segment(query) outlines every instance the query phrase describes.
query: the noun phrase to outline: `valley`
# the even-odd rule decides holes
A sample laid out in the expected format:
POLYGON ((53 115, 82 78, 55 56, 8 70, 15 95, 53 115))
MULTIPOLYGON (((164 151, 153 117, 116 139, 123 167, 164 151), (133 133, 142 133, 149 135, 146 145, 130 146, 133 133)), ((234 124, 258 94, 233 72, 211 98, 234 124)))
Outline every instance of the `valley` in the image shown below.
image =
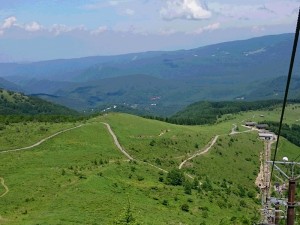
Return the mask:
MULTIPOLYGON (((248 101, 272 99, 282 99, 292 45, 293 34, 281 34, 265 36, 250 39, 222 43, 186 50, 170 51, 144 52, 110 56, 96 56, 81 58, 24 63, 0 63, 0 88, 21 92, 63 105, 81 112, 89 113, 100 112, 107 109, 111 111, 132 112, 139 115, 170 116, 183 109, 188 105, 198 101, 233 101, 237 100, 248 101)), ((299 70, 296 66, 290 92, 290 99, 299 99, 299 70)))

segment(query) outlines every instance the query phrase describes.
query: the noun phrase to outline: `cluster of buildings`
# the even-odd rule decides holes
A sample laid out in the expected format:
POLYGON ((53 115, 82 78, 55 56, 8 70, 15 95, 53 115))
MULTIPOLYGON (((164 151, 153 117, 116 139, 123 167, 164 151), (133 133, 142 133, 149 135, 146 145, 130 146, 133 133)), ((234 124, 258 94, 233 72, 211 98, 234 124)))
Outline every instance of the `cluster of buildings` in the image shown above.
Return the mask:
POLYGON ((258 130, 259 138, 263 140, 276 140, 276 135, 268 130, 269 127, 268 124, 259 124, 255 122, 250 121, 245 123, 245 126, 253 128, 256 128, 258 130))

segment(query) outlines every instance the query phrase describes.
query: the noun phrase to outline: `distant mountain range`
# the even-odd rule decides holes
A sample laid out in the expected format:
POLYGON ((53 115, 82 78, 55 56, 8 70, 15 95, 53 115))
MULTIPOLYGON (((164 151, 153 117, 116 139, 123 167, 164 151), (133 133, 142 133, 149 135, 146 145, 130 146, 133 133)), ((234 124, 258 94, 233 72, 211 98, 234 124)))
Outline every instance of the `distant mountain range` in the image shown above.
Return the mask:
MULTIPOLYGON (((0 87, 21 90, 28 94, 33 94, 78 110, 101 110, 110 105, 120 105, 163 116, 172 114, 187 105, 200 100, 211 100, 215 101, 230 100, 249 100, 281 98, 283 93, 292 47, 294 34, 283 34, 254 38, 248 40, 227 42, 189 50, 183 50, 167 52, 153 52, 137 53, 114 56, 99 56, 75 59, 57 60, 20 64, 16 63, 0 63, 0 77, 5 78, 0 80, 0 87)), ((300 93, 297 88, 300 84, 300 72, 299 67, 295 66, 294 75, 293 97, 300 97, 300 93)))

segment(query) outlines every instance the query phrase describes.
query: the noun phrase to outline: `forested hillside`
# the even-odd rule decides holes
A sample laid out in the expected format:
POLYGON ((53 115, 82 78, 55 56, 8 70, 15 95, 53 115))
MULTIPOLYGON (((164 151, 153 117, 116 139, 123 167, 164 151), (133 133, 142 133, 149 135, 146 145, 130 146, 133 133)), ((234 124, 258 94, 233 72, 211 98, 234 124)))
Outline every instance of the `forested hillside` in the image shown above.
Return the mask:
POLYGON ((28 96, 21 93, 0 89, 0 115, 74 115, 79 114, 75 111, 67 108, 63 106, 57 105, 35 97, 28 96))
MULTIPOLYGON (((252 110, 268 109, 269 110, 273 109, 276 106, 280 105, 282 101, 278 100, 266 100, 264 101, 245 102, 243 101, 221 102, 213 102, 203 101, 192 104, 168 119, 169 122, 179 124, 197 125, 202 124, 212 124, 216 122, 218 118, 225 114, 229 114, 252 110)), ((291 100, 291 102, 298 102, 298 100, 291 100)))

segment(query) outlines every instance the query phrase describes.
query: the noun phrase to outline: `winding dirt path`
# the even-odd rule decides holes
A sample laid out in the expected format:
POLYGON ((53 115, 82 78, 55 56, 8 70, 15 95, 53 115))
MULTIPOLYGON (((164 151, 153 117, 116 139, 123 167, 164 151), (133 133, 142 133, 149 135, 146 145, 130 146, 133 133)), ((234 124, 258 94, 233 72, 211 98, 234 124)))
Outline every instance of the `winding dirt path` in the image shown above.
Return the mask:
MULTIPOLYGON (((58 135, 71 130, 76 129, 83 126, 85 124, 82 124, 75 127, 69 128, 58 132, 45 138, 34 144, 30 146, 14 149, 11 150, 1 151, 0 154, 12 152, 14 152, 31 149, 37 146, 38 146, 44 142, 58 135)), ((7 187, 4 180, 4 178, 0 177, 0 184, 4 187, 5 191, 0 196, 0 198, 4 197, 9 191, 8 185, 7 187)), ((3 221, 5 222, 8 220, 4 219, 0 214, 0 224, 2 220, 3 221)))
POLYGON ((37 146, 38 146, 44 142, 58 135, 66 132, 72 130, 76 129, 83 126, 85 124, 81 124, 81 125, 63 130, 56 133, 43 139, 36 143, 30 146, 20 148, 9 150, 4 151, 0 151, 0 154, 12 152, 15 152, 25 150, 31 149, 37 146))
MULTIPOLYGON (((202 155, 208 152, 213 146, 216 142, 220 135, 216 135, 212 140, 209 145, 210 146, 206 147, 203 151, 198 151, 190 157, 185 160, 179 165, 179 169, 182 169, 183 165, 192 159, 200 155, 202 155)), ((237 127, 237 125, 235 124, 233 124, 233 127, 230 133, 228 134, 230 135, 234 135, 248 132, 255 131, 255 129, 250 129, 245 131, 241 131, 241 132, 236 131, 237 127)))
MULTIPOLYGON (((4 193, 1 194, 0 197, 1 198, 5 196, 9 191, 9 188, 5 185, 4 178, 0 177, 0 183, 4 188, 5 189, 4 193)), ((7 222, 8 220, 3 218, 0 214, 0 223, 1 225, 2 223, 1 222, 7 222)))
POLYGON ((115 134, 112 130, 109 124, 108 123, 104 123, 103 121, 104 126, 105 124, 107 128, 112 137, 113 137, 114 143, 121 152, 130 160, 134 160, 134 158, 127 153, 124 148, 123 149, 119 142, 115 134))
POLYGON ((103 123, 101 124, 104 124, 107 128, 112 137, 113 137, 114 143, 121 152, 130 160, 132 160, 146 164, 157 169, 166 173, 167 173, 169 172, 157 166, 147 162, 144 162, 140 160, 138 160, 134 158, 127 152, 126 151, 121 145, 118 140, 115 134, 108 123, 101 122, 103 123))
POLYGON ((249 130, 241 131, 236 131, 237 127, 237 125, 235 124, 233 124, 233 127, 230 134, 229 135, 241 134, 242 133, 251 132, 256 130, 258 129, 253 128, 249 128, 249 127, 241 125, 244 127, 248 129, 249 130))
POLYGON ((185 160, 179 165, 179 169, 181 169, 184 165, 187 162, 196 157, 200 155, 202 155, 208 152, 213 146, 216 142, 219 137, 219 135, 216 135, 212 140, 209 145, 209 146, 204 149, 204 150, 199 152, 199 151, 194 154, 190 157, 185 160))
POLYGON ((9 188, 5 185, 4 178, 0 177, 0 182, 3 187, 4 187, 5 191, 4 193, 0 195, 0 198, 5 196, 9 191, 9 188))

